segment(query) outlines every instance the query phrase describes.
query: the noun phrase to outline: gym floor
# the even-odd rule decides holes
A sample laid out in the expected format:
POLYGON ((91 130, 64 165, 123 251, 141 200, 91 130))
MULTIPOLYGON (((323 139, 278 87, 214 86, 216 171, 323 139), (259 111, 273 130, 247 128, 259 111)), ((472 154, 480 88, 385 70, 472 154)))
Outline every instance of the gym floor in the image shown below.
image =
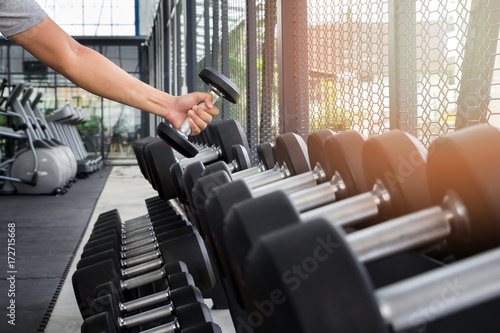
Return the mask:
POLYGON ((85 179, 80 180, 64 196, 46 195, 0 195, 0 244, 2 248, 0 252, 0 288, 2 297, 0 297, 0 314, 5 320, 0 320, 0 332, 43 332, 48 317, 57 297, 62 282, 68 271, 70 262, 86 228, 111 169, 102 169, 85 179))
MULTIPOLYGON (((82 249, 88 238, 93 225, 99 214, 117 208, 123 220, 134 218, 147 213, 144 199, 158 195, 140 172, 138 166, 114 166, 109 176, 99 199, 96 205, 88 227, 86 231, 80 246, 75 255, 75 259, 70 267, 67 279, 63 285, 59 296, 45 330, 45 332, 58 333, 63 332, 67 333, 80 332, 80 326, 82 322, 72 289, 71 278, 82 249)), ((224 333, 228 333, 235 332, 228 310, 212 310, 213 319, 222 329, 224 333)), ((206 300, 206 304, 210 306, 210 300, 206 300)))

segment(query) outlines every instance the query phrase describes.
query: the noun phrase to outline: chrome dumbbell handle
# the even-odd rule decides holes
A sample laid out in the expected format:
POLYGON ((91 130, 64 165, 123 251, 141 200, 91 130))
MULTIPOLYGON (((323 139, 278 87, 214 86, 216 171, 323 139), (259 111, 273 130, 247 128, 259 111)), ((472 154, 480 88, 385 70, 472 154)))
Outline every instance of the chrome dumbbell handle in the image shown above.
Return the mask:
POLYGON ((162 302, 168 301, 170 298, 170 289, 158 292, 126 302, 119 302, 119 308, 122 313, 128 313, 133 312, 137 310, 146 308, 146 307, 154 304, 158 304, 162 302))
POLYGON ((268 184, 290 177, 290 172, 285 162, 281 168, 276 162, 276 164, 273 169, 266 170, 254 175, 247 177, 243 179, 247 184, 251 188, 256 188, 268 184))
POLYGON ((289 196, 291 201, 298 212, 304 212, 342 199, 347 196, 347 187, 337 171, 331 181, 327 182, 299 191, 290 194, 289 196))
POLYGON ((390 216, 391 209, 390 202, 390 195, 382 182, 377 181, 372 190, 372 191, 351 197, 301 214, 302 220, 309 220, 317 218, 325 218, 331 221, 336 225, 346 227, 362 222, 370 220, 376 217, 381 217, 383 220, 386 216, 390 216))
POLYGON ((361 262, 368 262, 383 258, 388 256, 442 241, 451 236, 456 239, 461 239, 465 241, 470 238, 470 222, 466 207, 454 192, 449 192, 440 206, 435 206, 413 213, 402 216, 346 235, 346 239, 356 255, 361 262))
POLYGON ((161 256, 161 254, 159 250, 155 250, 150 252, 135 256, 136 257, 131 257, 127 259, 122 259, 120 262, 122 267, 131 267, 148 261, 153 260, 161 256))
MULTIPOLYGON (((192 130, 189 124, 190 117, 187 117, 185 121, 180 126, 178 131, 186 137, 190 135, 192 130)), ((214 104, 218 100, 220 96, 220 92, 213 86, 209 84, 209 89, 208 94, 209 92, 212 96, 212 101, 214 104)), ((199 105, 199 106, 204 104, 203 102, 197 105, 199 105)))
MULTIPOLYGON (((257 166, 246 169, 240 171, 234 172, 231 176, 233 180, 236 180, 244 178, 259 174, 266 170, 264 165, 261 161, 257 166)), ((230 169, 231 173, 232 172, 234 171, 230 169)), ((237 169, 234 166, 233 169, 237 169)), ((232 162, 235 163, 235 161, 232 162)))
POLYGON ((386 322, 391 324, 394 331, 401 331, 418 326, 456 312, 487 301, 500 296, 500 249, 497 248, 437 269, 413 277, 376 290, 375 297, 378 301, 380 313, 386 322))
POLYGON ((322 183, 326 181, 326 175, 324 171, 318 163, 313 170, 282 180, 278 182, 272 183, 255 188, 252 191, 254 197, 259 197, 275 191, 277 190, 281 190, 287 193, 292 193, 297 191, 315 186, 322 183))
POLYGON ((132 278, 125 280, 120 280, 120 286, 122 290, 130 290, 159 280, 166 276, 167 276, 165 269, 163 267, 159 270, 151 272, 132 278))
POLYGON ((128 268, 126 268, 121 269, 121 271, 122 277, 126 278, 129 277, 134 276, 148 272, 152 270, 160 267, 164 264, 163 260, 161 257, 154 259, 128 268))
POLYGON ((126 259, 133 258, 137 256, 141 255, 154 251, 158 249, 158 245, 157 242, 153 242, 144 246, 137 248, 124 252, 121 253, 121 259, 126 259))
POLYGON ((172 333, 179 332, 181 328, 179 324, 177 319, 176 318, 173 322, 165 324, 140 332, 143 333, 172 333))
POLYGON ((130 328, 137 327, 141 325, 159 320, 168 317, 172 316, 174 310, 172 304, 167 305, 163 306, 137 314, 125 317, 118 317, 118 326, 121 328, 130 328))
POLYGON ((216 161, 221 158, 222 154, 222 150, 218 147, 211 147, 207 149, 202 151, 201 151, 197 154, 195 159, 186 158, 179 161, 180 164, 183 169, 187 166, 191 164, 196 162, 200 162, 204 164, 209 162, 216 161))

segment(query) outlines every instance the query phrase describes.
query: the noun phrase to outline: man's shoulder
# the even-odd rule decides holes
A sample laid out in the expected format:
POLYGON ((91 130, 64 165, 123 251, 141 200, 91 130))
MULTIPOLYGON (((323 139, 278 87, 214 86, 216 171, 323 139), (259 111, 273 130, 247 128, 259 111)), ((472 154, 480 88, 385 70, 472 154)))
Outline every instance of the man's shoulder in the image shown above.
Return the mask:
POLYGON ((47 14, 35 0, 0 0, 0 31, 4 36, 8 37, 27 30, 33 27, 47 17, 47 14))

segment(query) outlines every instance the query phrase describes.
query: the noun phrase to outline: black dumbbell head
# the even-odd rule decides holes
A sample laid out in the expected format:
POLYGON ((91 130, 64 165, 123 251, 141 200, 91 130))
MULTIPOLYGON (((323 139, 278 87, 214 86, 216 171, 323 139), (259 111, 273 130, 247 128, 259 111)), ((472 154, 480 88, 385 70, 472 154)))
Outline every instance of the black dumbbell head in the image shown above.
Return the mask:
MULTIPOLYGON (((179 270, 183 270, 185 271, 179 271, 175 273, 169 274, 167 278, 168 283, 165 283, 165 288, 172 290, 180 289, 187 286, 194 286, 195 284, 193 279, 191 275, 186 271, 187 269, 183 263, 175 269, 179 270)), ((94 291, 92 299, 96 299, 103 296, 108 295, 112 295, 113 299, 119 302, 127 301, 123 297, 123 292, 119 290, 116 284, 111 281, 109 281, 97 286, 94 291)), ((199 290, 198 288, 194 288, 195 290, 191 292, 197 297, 199 290)), ((172 268, 172 265, 168 266, 172 268)))
MULTIPOLYGON (((324 145, 327 139, 336 133, 329 129, 323 129, 312 133, 308 135, 307 140, 307 146, 309 158, 310 165, 314 166, 318 163, 325 168, 326 164, 326 157, 329 155, 325 153, 325 149, 324 145)), ((334 175, 327 177, 330 178, 334 175)))
MULTIPOLYGON (((224 234, 222 239, 218 239, 218 245, 231 250, 220 254, 228 262, 231 269, 231 273, 228 279, 230 283, 234 283, 237 286, 238 281, 233 279, 234 276, 238 277, 244 274, 242 270, 248 253, 259 238, 263 235, 299 222, 300 218, 299 214, 286 194, 280 190, 257 198, 237 203, 229 210, 221 228, 224 234)), ((236 287, 237 291, 241 287, 236 287)))
POLYGON ((307 224, 297 224, 266 235, 257 242, 253 250, 249 253, 247 273, 245 280, 251 296, 247 301, 248 307, 255 307, 255 300, 274 302, 273 312, 271 316, 264 316, 263 329, 267 332, 294 332, 299 327, 306 332, 363 332, 388 333, 388 329, 384 323, 374 296, 374 290, 367 273, 350 249, 344 238, 344 232, 324 220, 318 220, 307 224), (294 272, 291 267, 298 267, 301 276, 294 272), (319 309, 316 304, 328 304, 319 309))
POLYGON ((179 288, 170 290, 170 298, 174 306, 177 307, 189 304, 196 302, 204 302, 203 296, 198 288, 193 285, 188 285, 179 288))
POLYGON ((234 158, 232 150, 232 145, 242 145, 249 152, 249 147, 246 135, 244 130, 239 122, 233 119, 221 121, 216 123, 211 126, 212 137, 216 146, 220 148, 222 153, 223 160, 227 163, 231 163, 234 158))
MULTIPOLYGON (((72 282, 76 300, 83 318, 87 318, 90 314, 90 307, 96 287, 109 281, 118 284, 122 277, 120 276, 119 271, 121 267, 117 265, 115 261, 108 259, 75 271, 72 277, 72 282)), ((178 273, 176 272, 187 271, 186 265, 183 263, 178 261, 172 260, 163 267, 167 274, 178 273)), ((119 285, 116 290, 120 290, 119 285)), ((123 293, 127 293, 127 291, 123 291, 123 293)), ((125 300, 125 296, 121 299, 125 300)))
POLYGON ((237 164, 239 168, 237 171, 239 171, 247 169, 253 166, 247 149, 243 146, 238 144, 239 145, 233 145, 232 148, 232 153, 233 157, 237 164))
POLYGON ((244 181, 238 179, 238 181, 221 186, 217 189, 217 195, 212 196, 207 203, 206 209, 199 214, 200 228, 206 233, 205 236, 211 244, 212 248, 218 253, 214 257, 218 261, 219 265, 224 266, 228 265, 225 254, 225 248, 223 243, 219 244, 218 242, 223 239, 223 221, 230 208, 236 203, 252 198, 251 191, 244 181))
POLYGON ((372 185, 368 186, 365 177, 365 173, 362 162, 362 149, 366 140, 365 136, 355 131, 349 131, 334 135, 329 137, 324 144, 324 160, 322 165, 329 180, 334 176, 335 172, 339 173, 346 186, 347 196, 352 196, 366 192, 370 190, 372 185))
POLYGON ((281 166, 286 163, 291 175, 298 175, 310 171, 309 158, 308 159, 307 145, 301 137, 294 133, 285 133, 277 137, 274 149, 276 150, 277 156, 274 157, 281 166))
POLYGON ((161 121, 157 128, 157 135, 166 143, 174 149, 181 154, 186 157, 195 157, 198 153, 198 149, 190 142, 178 131, 169 124, 161 121))
POLYGON ((178 307, 175 312, 179 323, 182 329, 193 327, 212 321, 212 317, 209 309, 203 302, 197 302, 178 307))
POLYGON ((427 151, 420 141, 414 137, 400 130, 394 130, 386 133, 368 138, 362 148, 362 162, 366 180, 369 187, 373 186, 378 180, 382 181, 391 196, 391 204, 393 217, 404 215, 419 210, 430 207, 432 204, 428 187, 426 165, 427 155, 427 151))
POLYGON ((273 168, 276 162, 275 161, 273 155, 273 146, 275 146, 271 143, 262 143, 257 146, 257 153, 259 161, 263 163, 265 168, 265 169, 269 169, 273 168))
POLYGON ((116 324, 113 320, 112 316, 108 312, 104 312, 93 316, 86 318, 82 324, 81 329, 81 333, 92 333, 96 332, 117 333, 116 324))
POLYGON ((231 177, 227 172, 223 171, 218 171, 209 175, 199 178, 194 185, 191 194, 191 200, 192 198, 191 207, 196 214, 206 208, 206 203, 207 199, 217 195, 217 188, 224 184, 231 183, 231 177))
POLYGON ((170 171, 171 177, 175 191, 179 200, 182 204, 187 204, 187 200, 186 189, 183 179, 183 169, 180 163, 178 162, 176 163, 175 163, 170 167, 170 171))
POLYGON ((200 177, 204 177, 208 175, 212 174, 218 171, 223 171, 227 173, 231 178, 232 179, 230 170, 229 169, 227 164, 223 161, 220 161, 216 162, 206 166, 202 172, 200 176, 200 177))
POLYGON ((232 103, 237 103, 240 97, 240 92, 234 83, 225 76, 214 69, 209 67, 206 67, 199 72, 199 77, 208 85, 215 87, 220 94, 227 100, 232 103))
POLYGON ((185 263, 189 271, 193 276, 197 287, 204 291, 212 288, 215 282, 214 272, 203 240, 197 232, 188 234, 166 241, 160 243, 160 251, 165 262, 181 261, 185 263))
POLYGON ((450 189, 456 192, 467 208, 471 222, 470 239, 461 239, 460 234, 446 242, 453 248, 453 253, 460 257, 483 251, 496 246, 500 243, 500 206, 497 201, 500 194, 500 178, 497 173, 500 168, 500 132, 495 128, 489 125, 475 125, 438 138, 431 144, 429 151, 427 169, 428 178, 433 204, 439 204, 450 189), (467 241, 466 247, 463 242, 467 241))
POLYGON ((200 177, 205 168, 203 164, 204 163, 198 162, 200 161, 189 164, 185 168, 182 176, 187 198, 186 199, 192 206, 192 190, 196 182, 200 177))
POLYGON ((183 333, 222 333, 222 329, 216 324, 212 322, 208 322, 203 324, 188 328, 182 330, 183 333))
MULTIPOLYGON (((161 140, 156 142, 155 142, 148 145, 145 153, 147 162, 150 167, 150 175, 155 185, 160 197, 167 200, 177 196, 171 176, 169 171, 172 164, 176 163, 176 159, 171 148, 161 140)), ((190 143, 183 139, 181 140, 190 144, 190 143)), ((158 131, 158 135, 160 135, 160 131, 158 131)), ((177 133, 173 128, 172 130, 177 133)))

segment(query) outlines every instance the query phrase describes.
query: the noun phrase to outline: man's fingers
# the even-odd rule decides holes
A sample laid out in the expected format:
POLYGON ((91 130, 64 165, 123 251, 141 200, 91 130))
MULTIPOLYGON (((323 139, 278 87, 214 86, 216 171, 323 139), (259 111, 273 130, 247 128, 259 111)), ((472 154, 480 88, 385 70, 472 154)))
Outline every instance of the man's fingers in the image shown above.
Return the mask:
MULTIPOLYGON (((196 129, 198 132, 199 134, 199 131, 205 129, 207 125, 207 122, 206 122, 195 112, 191 110, 188 113, 189 116, 193 122, 196 127, 196 129)), ((191 126, 192 128, 193 131, 193 126, 191 126)))
POLYGON ((209 94, 205 99, 204 104, 205 102, 205 104, 208 108, 212 108, 214 107, 212 99, 212 96, 209 94))
POLYGON ((196 105, 193 109, 197 116, 206 123, 209 123, 211 120, 212 122, 212 116, 209 112, 208 114, 208 110, 202 107, 198 107, 196 105))
POLYGON ((199 127, 197 125, 193 120, 194 119, 189 119, 189 124, 191 128, 191 134, 189 135, 196 135, 200 133, 201 131, 199 127))
POLYGON ((196 111, 196 108, 200 108, 211 115, 214 116, 218 115, 219 111, 213 104, 214 103, 207 104, 207 100, 210 101, 212 100, 210 98, 206 98, 208 99, 205 99, 204 103, 198 105, 192 108, 196 111))

